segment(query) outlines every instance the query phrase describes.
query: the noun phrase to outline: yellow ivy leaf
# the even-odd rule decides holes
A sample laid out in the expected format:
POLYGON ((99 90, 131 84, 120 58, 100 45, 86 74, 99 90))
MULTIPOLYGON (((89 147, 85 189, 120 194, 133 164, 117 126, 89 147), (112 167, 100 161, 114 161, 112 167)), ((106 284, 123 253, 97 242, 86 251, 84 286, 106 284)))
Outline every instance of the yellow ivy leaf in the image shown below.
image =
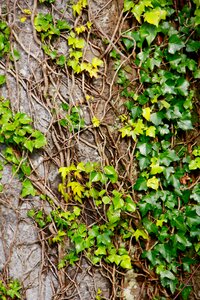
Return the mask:
POLYGON ((147 128, 146 132, 146 136, 154 137, 155 139, 155 135, 156 129, 154 126, 151 126, 147 128))
POLYGON ((24 23, 25 22, 27 18, 25 17, 21 17, 20 20, 21 23, 24 23))
POLYGON ((92 123, 94 127, 99 127, 100 125, 100 120, 94 116, 92 119, 92 123))
POLYGON ((81 171, 85 171, 86 170, 85 165, 83 162, 80 162, 79 164, 78 162, 77 169, 78 170, 81 172, 81 171))
POLYGON ((77 3, 72 6, 74 16, 75 14, 76 16, 76 12, 79 16, 80 15, 84 7, 85 8, 87 5, 87 0, 79 0, 77 3))
POLYGON ((88 102, 91 98, 91 96, 89 95, 85 95, 85 98, 88 102))
POLYGON ((92 22, 88 21, 86 24, 89 30, 92 26, 92 22))
POLYGON ((98 77, 97 72, 99 71, 95 68, 92 68, 88 71, 91 78, 93 77, 97 78, 98 77))
POLYGON ((156 226, 159 227, 159 226, 162 227, 163 226, 163 222, 165 222, 165 219, 160 219, 159 221, 159 218, 156 222, 156 226))
POLYGON ((158 99, 158 95, 156 95, 156 97, 155 95, 153 99, 151 99, 152 104, 153 103, 157 103, 158 102, 157 97, 158 99))
POLYGON ((165 20, 167 15, 167 11, 166 10, 162 10, 160 7, 156 7, 158 8, 152 9, 152 10, 145 13, 144 14, 144 20, 150 24, 152 24, 158 27, 158 25, 160 21, 161 20, 165 20))
POLYGON ((147 187, 151 188, 155 190, 157 190, 159 186, 159 179, 154 176, 153 177, 147 180, 147 187))
POLYGON ((82 196, 82 192, 86 191, 85 190, 84 186, 83 186, 78 182, 70 182, 66 185, 69 187, 71 187, 74 195, 79 195, 77 196, 81 198, 82 196))
POLYGON ((31 15, 31 11, 29 9, 25 9, 24 8, 23 13, 27 15, 31 15))
POLYGON ((151 109, 148 107, 147 107, 143 109, 142 112, 143 117, 148 121, 150 120, 151 109))
POLYGON ((75 28, 75 30, 78 35, 83 32, 85 32, 86 28, 84 25, 82 25, 80 26, 75 28))
MULTIPOLYGON (((143 134, 144 130, 145 130, 145 126, 143 122, 143 120, 139 119, 137 122, 132 124, 133 127, 135 127, 134 129, 134 133, 137 135, 143 134)), ((129 123, 131 124, 130 121, 129 123)))
POLYGON ((93 58, 91 63, 94 68, 96 68, 103 65, 103 61, 100 59, 96 57, 93 58))
POLYGON ((64 180, 68 174, 73 171, 76 171, 76 169, 75 165, 71 164, 73 165, 71 165, 68 167, 60 167, 59 169, 59 173, 61 173, 61 176, 64 180))
POLYGON ((120 121, 123 122, 127 120, 129 118, 124 114, 123 114, 119 116, 120 121))
POLYGON ((82 71, 89 71, 87 72, 91 71, 92 68, 90 64, 85 62, 84 62, 80 64, 81 70, 82 71))

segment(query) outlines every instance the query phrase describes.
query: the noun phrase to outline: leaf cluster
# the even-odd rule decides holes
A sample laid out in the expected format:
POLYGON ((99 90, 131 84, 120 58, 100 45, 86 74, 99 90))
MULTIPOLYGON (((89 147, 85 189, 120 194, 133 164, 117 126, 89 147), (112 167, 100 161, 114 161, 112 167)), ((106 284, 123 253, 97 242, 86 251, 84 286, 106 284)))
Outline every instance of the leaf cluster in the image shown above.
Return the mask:
POLYGON ((6 22, 2 21, 0 21, 0 58, 1 58, 7 53, 10 51, 10 41, 9 43, 10 30, 6 22))
POLYGON ((34 26, 37 32, 40 33, 42 42, 44 42, 47 38, 50 40, 53 38, 51 37, 60 36, 61 32, 65 31, 69 31, 71 28, 71 27, 67 21, 63 20, 61 20, 53 21, 53 18, 51 14, 48 14, 38 13, 34 20, 34 26))
MULTIPOLYGON (((199 215, 199 192, 200 186, 196 177, 195 170, 199 169, 199 147, 193 149, 192 154, 188 153, 187 148, 184 144, 178 145, 178 137, 188 131, 193 129, 193 121, 192 116, 194 104, 196 100, 196 83, 199 76, 199 68, 197 63, 200 46, 199 39, 199 18, 194 7, 190 8, 186 6, 176 14, 171 1, 151 1, 141 0, 137 4, 132 1, 128 0, 124 2, 124 10, 131 13, 139 23, 137 30, 130 30, 124 33, 121 40, 128 55, 134 50, 135 60, 130 62, 130 66, 135 64, 139 74, 138 85, 132 85, 128 75, 129 70, 128 66, 119 69, 117 82, 122 88, 121 96, 126 99, 126 105, 129 115, 121 119, 123 124, 120 130, 122 138, 131 138, 135 144, 136 150, 136 158, 138 162, 138 177, 133 188, 138 194, 138 205, 141 216, 141 222, 149 237, 148 243, 144 244, 141 258, 148 260, 149 265, 160 278, 161 283, 168 293, 174 294, 181 284, 180 279, 181 272, 190 272, 192 266, 196 264, 199 254, 199 215), (149 249, 147 245, 153 245, 149 249), (178 23, 177 27, 174 22, 178 23)), ((115 61, 116 70, 120 64, 120 56, 113 50, 110 55, 115 61)))
POLYGON ((4 284, 3 281, 0 281, 0 299, 4 300, 13 299, 22 299, 21 296, 21 291, 22 287, 18 280, 10 280, 8 284, 4 284))
MULTIPOLYGON (((34 129, 31 124, 32 122, 31 118, 24 113, 19 112, 14 114, 11 109, 9 100, 2 99, 1 97, 0 102, 0 144, 4 144, 6 147, 4 151, 4 155, 5 161, 12 164, 13 172, 17 172, 23 181, 22 186, 22 192, 21 196, 24 197, 30 195, 34 196, 36 192, 30 180, 25 178, 31 174, 31 168, 28 162, 27 158, 24 157, 22 153, 30 152, 32 153, 35 149, 39 149, 43 147, 46 143, 46 139, 44 135, 39 131, 34 129)), ((3 169, 3 162, 0 167, 0 171, 4 170, 3 169)))
POLYGON ((61 126, 66 127, 68 128, 70 132, 76 132, 85 127, 85 122, 83 118, 82 119, 81 114, 80 107, 78 106, 74 106, 70 109, 68 105, 67 104, 63 104, 62 107, 64 110, 68 112, 65 117, 65 118, 60 120, 59 122, 61 126))
MULTIPOLYGON (((67 167, 63 167, 59 170, 62 178, 62 182, 59 186, 59 190, 64 199, 68 202, 69 209, 63 211, 59 209, 52 211, 50 216, 56 226, 57 233, 52 240, 53 243, 62 243, 68 236, 74 246, 59 263, 59 268, 64 267, 68 261, 72 265, 79 259, 79 255, 82 251, 93 264, 98 264, 103 260, 108 263, 114 264, 120 268, 128 269, 132 269, 131 258, 127 248, 129 238, 134 237, 136 241, 139 239, 148 239, 148 235, 145 229, 141 227, 136 228, 135 224, 132 228, 128 225, 132 222, 137 207, 129 193, 119 192, 115 187, 118 181, 118 175, 115 169, 111 166, 105 166, 102 170, 98 163, 81 163, 67 167), (89 217, 91 208, 93 211, 92 221, 86 221, 89 217), (120 240, 116 240, 117 236, 119 236, 120 240), (70 175, 70 181, 67 180, 70 175)), ((37 221, 38 214, 35 212, 35 220, 37 221)), ((45 215, 42 220, 45 220, 45 215)))
POLYGON ((24 113, 18 112, 20 113, 13 114, 11 109, 9 100, 0 99, 0 143, 5 144, 9 146, 15 146, 28 151, 32 152, 34 149, 38 149, 42 147, 46 144, 46 140, 44 136, 40 131, 36 130, 31 126, 32 120, 24 113))

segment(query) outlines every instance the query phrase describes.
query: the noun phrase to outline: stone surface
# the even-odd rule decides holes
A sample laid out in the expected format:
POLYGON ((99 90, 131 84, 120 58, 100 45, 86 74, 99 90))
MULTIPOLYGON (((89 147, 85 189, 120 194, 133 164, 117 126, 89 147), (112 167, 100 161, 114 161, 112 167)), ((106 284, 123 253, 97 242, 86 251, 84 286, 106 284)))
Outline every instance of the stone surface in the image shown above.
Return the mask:
MULTIPOLYGON (((0 73, 7 75, 7 84, 1 87, 0 96, 10 99, 13 111, 26 112, 33 120, 35 128, 42 131, 47 137, 49 143, 44 152, 39 151, 31 156, 31 164, 33 168, 35 178, 46 190, 58 195, 57 188, 59 182, 58 167, 63 163, 68 165, 68 145, 72 142, 66 137, 61 136, 64 140, 61 151, 56 144, 56 140, 61 140, 59 129, 55 120, 59 115, 61 102, 68 102, 74 105, 80 105, 87 125, 91 124, 87 106, 82 104, 84 96, 81 89, 80 83, 76 82, 73 78, 64 76, 62 72, 50 69, 47 64, 40 44, 34 36, 31 17, 27 15, 27 19, 23 24, 20 20, 24 9, 30 9, 33 13, 41 12, 46 13, 50 11, 50 7, 37 3, 38 1, 27 0, 11 1, 3 2, 2 12, 8 12, 8 18, 12 31, 12 48, 16 48, 20 53, 20 59, 13 65, 6 65, 6 61, 0 61, 0 73), (55 140, 51 135, 56 131, 57 135, 55 140), (37 10, 34 12, 34 4, 37 4, 37 10), (49 161, 46 157, 53 158, 49 161), (46 71, 47 77, 43 76, 46 71)), ((5 188, 0 195, 0 277, 6 274, 12 278, 17 278, 23 285, 24 290, 23 299, 30 300, 70 299, 77 300, 94 300, 99 287, 105 298, 110 299, 110 285, 108 280, 102 276, 100 270, 93 268, 83 260, 77 273, 77 267, 68 269, 68 274, 64 275, 68 280, 72 274, 78 273, 73 278, 74 285, 69 292, 62 290, 60 276, 55 267, 56 263, 57 251, 48 248, 44 241, 41 241, 39 230, 31 219, 27 217, 27 212, 32 208, 36 209, 42 207, 48 213, 51 209, 49 204, 43 202, 37 197, 30 197, 25 200, 20 198, 21 184, 18 178, 12 174, 11 166, 7 164, 4 168, 1 182, 5 188), (71 297, 65 298, 64 294, 71 297)), ((80 141, 75 135, 72 150, 77 159, 84 161, 101 161, 99 149, 95 145, 95 135, 87 129, 80 137, 80 141)), ((116 6, 117 1, 112 1, 107 6, 105 1, 90 1, 91 12, 99 15, 95 22, 107 35, 112 36, 110 24, 115 20, 117 11, 116 6)), ((72 17, 66 6, 66 0, 56 1, 52 11, 55 17, 64 17, 71 23, 72 17)), ((66 40, 61 38, 59 42, 59 53, 67 54, 68 50, 66 40)), ((97 54, 97 50, 89 46, 86 51, 88 61, 97 54)), ((102 86, 101 79, 94 84, 102 86)), ((2 147, 0 151, 3 156, 2 147)))

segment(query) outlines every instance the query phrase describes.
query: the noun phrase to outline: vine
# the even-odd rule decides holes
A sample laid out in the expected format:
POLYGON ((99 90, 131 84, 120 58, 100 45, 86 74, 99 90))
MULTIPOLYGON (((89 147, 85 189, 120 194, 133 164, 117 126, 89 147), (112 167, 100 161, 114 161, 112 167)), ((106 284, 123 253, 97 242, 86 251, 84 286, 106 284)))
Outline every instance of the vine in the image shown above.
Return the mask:
MULTIPOLYGON (((198 90, 199 68, 200 31, 199 4, 196 0, 188 6, 179 7, 169 0, 141 0, 136 3, 131 0, 124 0, 124 18, 127 22, 115 42, 103 41, 109 55, 94 56, 89 62, 86 58, 85 50, 94 26, 87 15, 88 4, 86 0, 79 0, 71 7, 76 22, 70 24, 62 19, 54 20, 53 15, 40 13, 35 16, 34 25, 43 50, 51 62, 55 62, 57 68, 67 75, 69 67, 71 77, 77 76, 84 86, 85 76, 91 80, 98 77, 107 60, 113 63, 116 78, 115 86, 110 85, 110 92, 114 88, 119 91, 119 98, 125 103, 122 114, 118 113, 118 117, 113 127, 117 134, 116 140, 127 145, 126 154, 132 160, 128 167, 133 168, 133 160, 137 160, 137 179, 127 169, 111 133, 111 147, 107 144, 102 153, 116 151, 118 156, 115 161, 114 155, 107 155, 101 164, 92 162, 78 162, 70 158, 66 167, 60 166, 61 182, 58 188, 61 206, 54 208, 49 215, 43 210, 31 209, 28 214, 47 235, 48 245, 58 245, 64 248, 66 241, 70 239, 70 246, 58 262, 58 270, 76 265, 83 253, 91 264, 104 268, 111 277, 115 275, 121 288, 116 288, 115 298, 123 297, 122 279, 125 272, 130 269, 146 278, 144 285, 153 287, 142 296, 152 299, 175 299, 180 295, 184 300, 189 298, 193 286, 184 279, 195 270, 200 254, 199 220, 200 212, 200 178, 198 174, 200 167, 200 152, 199 143, 195 141, 199 134, 198 90), (68 54, 60 54, 54 42, 59 38, 65 38, 68 49, 68 54), (53 234, 50 229, 53 224, 53 234)), ((3 158, 12 164, 14 169, 23 180, 21 197, 35 196, 36 192, 30 180, 31 168, 28 162, 28 153, 45 146, 46 140, 42 133, 32 128, 31 124, 32 120, 24 113, 13 114, 8 100, 0 99, 0 143, 6 145, 3 158)), ((70 137, 90 128, 82 117, 81 106, 63 102, 61 107, 66 115, 57 119, 55 123, 68 133, 70 137)), ((96 137, 105 135, 104 126, 110 134, 107 124, 96 117, 92 110, 92 90, 87 87, 91 96, 83 92, 83 102, 87 104, 91 114, 90 119, 96 137)), ((2 41, 0 49, 0 57, 9 52, 9 30, 5 22, 0 22, 0 37, 2 41)), ((112 102, 113 93, 106 102, 114 110, 115 106, 112 102)), ((56 1, 50 0, 42 0, 38 2, 51 5, 56 1)), ((41 199, 51 202, 50 196, 41 195, 41 199)), ((0 84, 5 84, 5 75, 0 75, 0 84)), ((101 300, 101 290, 97 290, 96 298, 101 300)), ((14 59, 19 59, 19 53, 13 51, 14 59)), ((102 139, 98 146, 104 143, 102 139)))

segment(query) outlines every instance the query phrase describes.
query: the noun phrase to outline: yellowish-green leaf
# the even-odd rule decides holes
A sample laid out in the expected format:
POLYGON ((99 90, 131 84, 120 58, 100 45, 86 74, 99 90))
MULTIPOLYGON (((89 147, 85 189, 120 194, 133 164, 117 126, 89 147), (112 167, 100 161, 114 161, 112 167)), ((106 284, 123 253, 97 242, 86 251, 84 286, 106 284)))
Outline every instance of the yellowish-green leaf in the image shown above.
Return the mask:
POLYGON ((155 138, 156 127, 152 126, 151 126, 147 128, 146 132, 146 136, 154 137, 155 138))
POLYGON ((80 15, 82 13, 83 7, 84 9, 87 5, 87 0, 79 0, 77 3, 72 6, 73 14, 76 15, 76 14, 80 15))
POLYGON ((62 180, 63 179, 65 179, 68 174, 73 171, 77 171, 75 170, 77 169, 73 164, 68 167, 60 167, 59 169, 59 173, 61 173, 62 180))
POLYGON ((92 22, 88 21, 86 24, 89 30, 92 26, 92 22))
POLYGON ((151 188, 155 190, 157 190, 159 186, 159 179, 154 176, 153 177, 147 180, 147 187, 151 188))
POLYGON ((200 249, 200 242, 195 244, 194 243, 195 250, 197 253, 200 249))
POLYGON ((24 23, 26 21, 27 17, 21 17, 20 20, 21 23, 24 23))
POLYGON ((69 55, 70 57, 74 57, 77 61, 78 62, 81 57, 82 59, 83 53, 82 51, 79 51, 71 49, 69 51, 69 55))
POLYGON ((148 240, 149 239, 148 235, 144 230, 138 229, 134 232, 133 236, 135 237, 136 241, 138 241, 139 237, 143 237, 141 238, 146 239, 148 240))
POLYGON ((158 26, 160 21, 163 20, 165 20, 167 15, 167 11, 166 10, 162 10, 160 7, 156 7, 158 8, 152 9, 152 10, 145 13, 144 14, 144 20, 147 22, 156 26, 158 26))
POLYGON ((94 127, 99 127, 100 125, 100 120, 96 117, 94 116, 92 119, 92 123, 94 127))
POLYGON ((78 35, 83 32, 85 32, 86 28, 84 25, 83 25, 76 27, 75 30, 78 35))
POLYGON ((71 187, 74 195, 78 195, 78 197, 82 198, 82 194, 85 190, 84 186, 83 186, 78 182, 69 182, 67 185, 67 187, 71 187))
POLYGON ((150 120, 150 117, 151 111, 150 107, 145 107, 147 108, 142 109, 142 114, 144 118, 148 121, 150 120))
POLYGON ((119 128, 119 132, 121 132, 122 136, 123 139, 125 136, 131 136, 132 131, 132 127, 128 125, 126 125, 126 126, 120 129, 119 128))
POLYGON ((78 163, 77 168, 77 170, 81 171, 79 172, 83 171, 84 172, 86 170, 85 165, 83 162, 79 162, 81 163, 78 163))
POLYGON ((68 45, 73 47, 74 49, 76 48, 80 49, 84 48, 85 43, 84 39, 80 38, 78 38, 76 37, 74 32, 71 32, 69 37, 68 38, 68 45))
POLYGON ((71 67, 75 73, 80 73, 81 71, 81 67, 79 63, 76 59, 72 59, 68 61, 67 64, 67 65, 71 67))
POLYGON ((135 128, 134 129, 134 133, 137 135, 145 133, 144 132, 145 126, 143 122, 144 121, 140 119, 135 123, 133 123, 133 125, 135 128))
POLYGON ((163 226, 163 222, 165 222, 165 219, 161 218, 162 219, 158 219, 156 222, 156 226, 158 227, 162 227, 163 226))
POLYGON ((152 164, 151 162, 150 168, 151 166, 151 172, 149 172, 153 175, 158 174, 162 172, 163 172, 164 168, 165 167, 160 166, 158 162, 157 163, 157 158, 153 157, 151 160, 152 164))
POLYGON ((95 68, 91 68, 88 72, 91 78, 93 77, 97 78, 98 77, 97 72, 99 71, 95 68))
POLYGON ((161 106, 167 109, 169 109, 170 105, 167 101, 163 100, 162 100, 159 102, 163 105, 161 106))
POLYGON ((31 11, 29 9, 25 9, 24 8, 23 13, 27 15, 31 15, 31 11))
POLYGON ((151 99, 152 104, 153 103, 157 103, 158 101, 158 95, 155 95, 157 96, 153 96, 155 97, 151 99))
POLYGON ((95 68, 99 67, 103 65, 103 61, 100 59, 96 57, 93 58, 91 63, 94 68, 95 68))

